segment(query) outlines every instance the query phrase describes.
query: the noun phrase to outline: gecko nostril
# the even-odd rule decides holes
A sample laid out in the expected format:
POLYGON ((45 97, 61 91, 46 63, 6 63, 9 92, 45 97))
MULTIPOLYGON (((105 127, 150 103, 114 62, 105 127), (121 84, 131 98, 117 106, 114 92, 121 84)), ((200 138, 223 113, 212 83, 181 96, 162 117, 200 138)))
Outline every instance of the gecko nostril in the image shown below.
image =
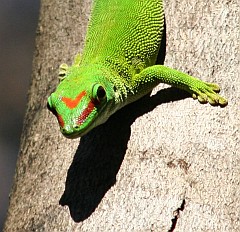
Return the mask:
POLYGON ((50 97, 47 102, 47 109, 51 112, 56 116, 58 115, 56 110, 52 104, 51 99, 50 101, 50 97))

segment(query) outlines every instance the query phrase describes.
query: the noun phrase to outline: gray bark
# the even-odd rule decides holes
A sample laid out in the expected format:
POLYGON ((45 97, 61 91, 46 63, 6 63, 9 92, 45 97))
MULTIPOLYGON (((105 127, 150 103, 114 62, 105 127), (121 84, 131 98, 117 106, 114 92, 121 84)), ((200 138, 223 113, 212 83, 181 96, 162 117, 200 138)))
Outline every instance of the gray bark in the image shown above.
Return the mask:
POLYGON ((185 98, 183 92, 171 89, 161 90, 164 85, 159 85, 153 92, 157 94, 152 97, 147 97, 119 111, 104 124, 95 129, 80 140, 67 140, 60 134, 55 118, 46 110, 46 98, 56 88, 58 67, 63 62, 71 63, 74 55, 82 49, 90 6, 90 0, 55 1, 42 0, 39 24, 36 41, 36 50, 33 65, 33 74, 15 178, 10 199, 10 203, 4 231, 161 231, 216 231, 221 232, 240 231, 240 133, 239 100, 240 96, 239 21, 239 5, 237 0, 193 1, 165 0, 165 9, 167 29, 167 50, 165 64, 199 77, 206 81, 220 83, 223 94, 229 99, 229 105, 223 109, 200 104, 189 98, 185 98))

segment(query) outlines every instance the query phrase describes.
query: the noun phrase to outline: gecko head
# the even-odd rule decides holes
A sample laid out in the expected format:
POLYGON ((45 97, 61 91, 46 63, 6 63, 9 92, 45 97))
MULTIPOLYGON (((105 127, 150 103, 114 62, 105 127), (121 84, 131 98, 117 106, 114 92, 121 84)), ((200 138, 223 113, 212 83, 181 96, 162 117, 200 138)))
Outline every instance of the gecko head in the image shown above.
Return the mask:
POLYGON ((113 96, 110 86, 105 85, 103 82, 104 78, 97 76, 96 78, 90 77, 81 78, 77 78, 77 76, 69 76, 62 81, 57 88, 55 92, 54 91, 48 99, 47 107, 56 117, 58 121, 61 131, 64 136, 68 138, 75 138, 83 136, 96 126, 105 122, 108 118, 106 111, 109 111, 106 109, 113 96))

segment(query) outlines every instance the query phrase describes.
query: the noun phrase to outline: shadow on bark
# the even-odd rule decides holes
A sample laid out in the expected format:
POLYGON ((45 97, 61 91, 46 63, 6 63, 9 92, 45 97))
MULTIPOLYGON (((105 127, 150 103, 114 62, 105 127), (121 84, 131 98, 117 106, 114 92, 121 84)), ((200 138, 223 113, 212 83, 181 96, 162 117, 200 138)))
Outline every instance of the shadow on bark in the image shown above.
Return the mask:
MULTIPOLYGON (((83 221, 91 215, 97 207, 106 193, 116 182, 116 176, 119 170, 127 149, 127 145, 130 137, 132 123, 140 116, 152 110, 158 105, 172 101, 184 99, 190 95, 185 92, 174 88, 169 88, 158 92, 157 94, 151 97, 148 95, 137 101, 125 107, 110 117, 106 123, 96 128, 81 138, 80 142, 72 163, 68 171, 65 190, 60 200, 62 206, 66 205, 69 207, 71 216, 75 222, 83 221)), ((161 45, 157 59, 156 64, 163 64, 166 51, 166 25, 164 28, 161 45)))
POLYGON ((116 182, 116 176, 119 170, 127 149, 127 145, 131 134, 131 124, 140 116, 154 109, 157 105, 176 100, 180 100, 189 96, 188 94, 180 90, 173 88, 169 88, 160 91, 152 97, 146 96, 138 101, 127 106, 110 117, 106 123, 96 128, 82 138, 72 163, 68 171, 65 189, 64 193, 60 200, 61 206, 68 205, 71 216, 76 223, 84 220, 89 217, 101 201, 105 194, 116 182))

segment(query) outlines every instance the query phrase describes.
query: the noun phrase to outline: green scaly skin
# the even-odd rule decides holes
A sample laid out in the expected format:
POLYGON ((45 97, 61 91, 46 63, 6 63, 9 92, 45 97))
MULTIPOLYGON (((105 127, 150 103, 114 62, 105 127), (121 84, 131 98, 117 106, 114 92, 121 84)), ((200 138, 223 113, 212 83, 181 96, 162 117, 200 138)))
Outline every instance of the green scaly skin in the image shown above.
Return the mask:
POLYGON ((162 82, 182 89, 189 92, 193 97, 203 103, 209 102, 212 105, 218 105, 223 106, 227 105, 227 100, 216 93, 220 90, 218 85, 204 82, 186 74, 162 65, 155 65, 160 46, 164 27, 164 17, 162 0, 94 0, 91 17, 84 48, 82 56, 77 55, 72 66, 68 67, 65 63, 61 65, 59 74, 61 81, 56 90, 48 99, 48 107, 56 116, 58 120, 62 134, 68 138, 74 138, 82 136, 95 127, 103 123, 115 112, 124 106, 142 97, 148 93, 157 85, 162 82))

